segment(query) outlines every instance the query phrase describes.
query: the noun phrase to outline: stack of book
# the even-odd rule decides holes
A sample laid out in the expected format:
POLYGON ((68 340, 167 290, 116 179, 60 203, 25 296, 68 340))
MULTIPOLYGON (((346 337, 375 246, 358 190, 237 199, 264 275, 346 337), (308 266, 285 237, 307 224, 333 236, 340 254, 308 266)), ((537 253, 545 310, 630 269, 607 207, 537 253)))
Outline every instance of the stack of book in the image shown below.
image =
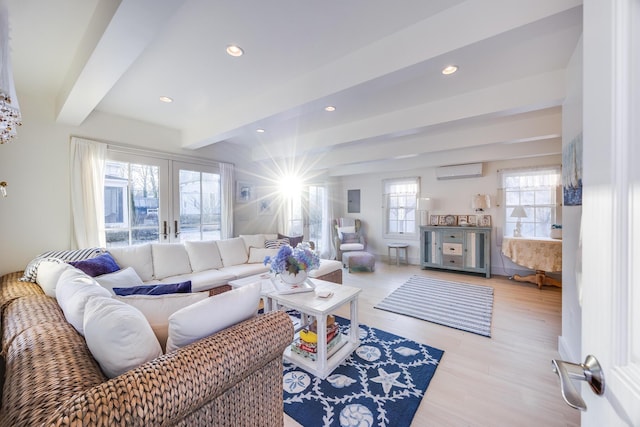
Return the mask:
MULTIPOLYGON (((315 323, 310 328, 301 330, 298 337, 291 345, 292 352, 315 361, 317 360, 318 335, 315 330, 315 323)), ((333 350, 340 341, 341 337, 338 324, 334 322, 331 315, 327 325, 325 338, 327 343, 327 358, 331 355, 333 350)))

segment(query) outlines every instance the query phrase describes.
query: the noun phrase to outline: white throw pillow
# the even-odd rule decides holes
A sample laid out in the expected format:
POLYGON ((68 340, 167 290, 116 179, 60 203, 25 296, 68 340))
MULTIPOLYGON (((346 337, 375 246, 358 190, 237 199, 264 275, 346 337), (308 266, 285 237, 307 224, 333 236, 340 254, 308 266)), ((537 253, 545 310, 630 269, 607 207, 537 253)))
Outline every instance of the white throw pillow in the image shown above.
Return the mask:
POLYGON ((217 243, 224 266, 225 267, 246 263, 248 259, 248 252, 245 247, 243 239, 238 237, 239 238, 233 238, 217 241, 217 243))
POLYGON ((198 272, 213 269, 218 269, 223 267, 223 263, 220 254, 216 241, 186 241, 185 246, 193 272, 198 272))
POLYGON ((197 292, 193 293, 156 295, 143 295, 117 296, 113 298, 135 307, 145 316, 161 346, 164 350, 167 342, 169 317, 175 312, 194 303, 201 301, 209 296, 209 292, 197 292))
POLYGON ((239 237, 243 239, 247 252, 251 247, 260 248, 264 248, 264 244, 266 239, 264 234, 256 234, 254 235, 240 235, 239 237))
POLYGON ((274 257, 278 254, 278 249, 274 249, 262 248, 251 247, 249 250, 249 258, 248 263, 263 263, 266 256, 274 257))
POLYGON ((56 289, 57 283, 62 273, 68 269, 74 268, 70 264, 58 259, 43 259, 40 263, 37 270, 36 281, 43 290, 46 295, 52 297, 56 298, 56 289))
POLYGON ((180 243, 166 244, 158 243, 160 244, 152 244, 152 250, 155 279, 161 279, 172 276, 192 273, 191 267, 186 249, 184 245, 180 243))
POLYGON ((134 307, 109 297, 96 297, 87 302, 84 324, 86 343, 93 356, 98 362, 102 370, 108 377, 112 378, 162 355, 161 347, 144 315, 134 307))
POLYGON ((67 320, 81 335, 85 335, 83 327, 85 307, 89 300, 95 297, 111 297, 110 292, 98 284, 95 279, 87 275, 83 272, 75 268, 65 270, 61 275, 56 286, 56 298, 67 320))
POLYGON ((128 267, 118 271, 94 277, 94 278, 101 286, 110 291, 112 295, 116 295, 113 291, 113 287, 131 287, 143 285, 145 284, 132 267, 128 267))
POLYGON ((168 338, 166 345, 167 353, 194 342, 256 315, 260 298, 261 282, 261 281, 219 294, 179 310, 172 314, 169 318, 168 338))
POLYGON ((339 239, 342 240, 343 238, 343 233, 356 233, 355 226, 347 226, 345 227, 338 227, 338 231, 339 239))
POLYGON ((144 282, 149 281, 153 279, 153 262, 151 248, 151 244, 146 244, 118 247, 109 248, 109 252, 114 258, 119 266, 123 269, 127 267, 133 267, 136 272, 144 282))

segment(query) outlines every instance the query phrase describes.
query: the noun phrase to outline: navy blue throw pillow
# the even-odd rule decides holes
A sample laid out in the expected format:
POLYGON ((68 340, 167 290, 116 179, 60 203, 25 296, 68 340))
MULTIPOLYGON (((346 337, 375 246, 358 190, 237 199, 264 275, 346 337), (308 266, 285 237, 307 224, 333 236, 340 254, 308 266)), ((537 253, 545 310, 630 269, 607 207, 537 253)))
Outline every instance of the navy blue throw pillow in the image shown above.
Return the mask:
POLYGON ((79 269, 88 275, 92 277, 100 276, 101 275, 115 272, 120 270, 120 268, 113 257, 108 252, 96 257, 78 261, 68 261, 69 264, 79 269))
POLYGON ((123 288, 121 287, 114 287, 113 290, 115 294, 119 296, 140 295, 162 295, 176 293, 191 293, 191 281, 180 282, 182 283, 170 284, 143 285, 123 288))

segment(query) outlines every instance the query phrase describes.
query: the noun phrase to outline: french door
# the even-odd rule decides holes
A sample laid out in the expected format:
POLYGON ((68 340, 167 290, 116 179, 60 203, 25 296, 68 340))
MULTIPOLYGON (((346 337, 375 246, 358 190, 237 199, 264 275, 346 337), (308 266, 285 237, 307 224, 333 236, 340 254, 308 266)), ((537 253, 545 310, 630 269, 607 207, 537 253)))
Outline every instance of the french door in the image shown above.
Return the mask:
POLYGON ((327 205, 328 201, 326 187, 321 185, 310 185, 302 189, 299 195, 292 198, 291 203, 291 211, 288 234, 293 235, 304 235, 305 239, 314 242, 318 251, 322 252, 329 249, 324 247, 327 240, 324 238, 329 235, 329 222, 327 205))
POLYGON ((161 242, 166 243, 190 240, 205 240, 220 239, 220 222, 221 202, 220 177, 217 167, 159 158, 117 151, 109 151, 105 175, 105 230, 107 247, 131 245, 152 242, 161 242))

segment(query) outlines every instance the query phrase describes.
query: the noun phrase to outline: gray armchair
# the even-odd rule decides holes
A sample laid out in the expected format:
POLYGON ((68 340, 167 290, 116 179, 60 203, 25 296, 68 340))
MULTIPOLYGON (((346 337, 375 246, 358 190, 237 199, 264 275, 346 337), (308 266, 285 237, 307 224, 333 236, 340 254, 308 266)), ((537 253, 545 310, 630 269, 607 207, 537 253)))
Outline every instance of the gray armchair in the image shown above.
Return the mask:
POLYGON ((333 220, 332 227, 333 239, 336 252, 336 259, 342 262, 342 256, 344 252, 355 251, 365 251, 366 247, 366 240, 361 227, 361 220, 357 219, 339 218, 333 220))

